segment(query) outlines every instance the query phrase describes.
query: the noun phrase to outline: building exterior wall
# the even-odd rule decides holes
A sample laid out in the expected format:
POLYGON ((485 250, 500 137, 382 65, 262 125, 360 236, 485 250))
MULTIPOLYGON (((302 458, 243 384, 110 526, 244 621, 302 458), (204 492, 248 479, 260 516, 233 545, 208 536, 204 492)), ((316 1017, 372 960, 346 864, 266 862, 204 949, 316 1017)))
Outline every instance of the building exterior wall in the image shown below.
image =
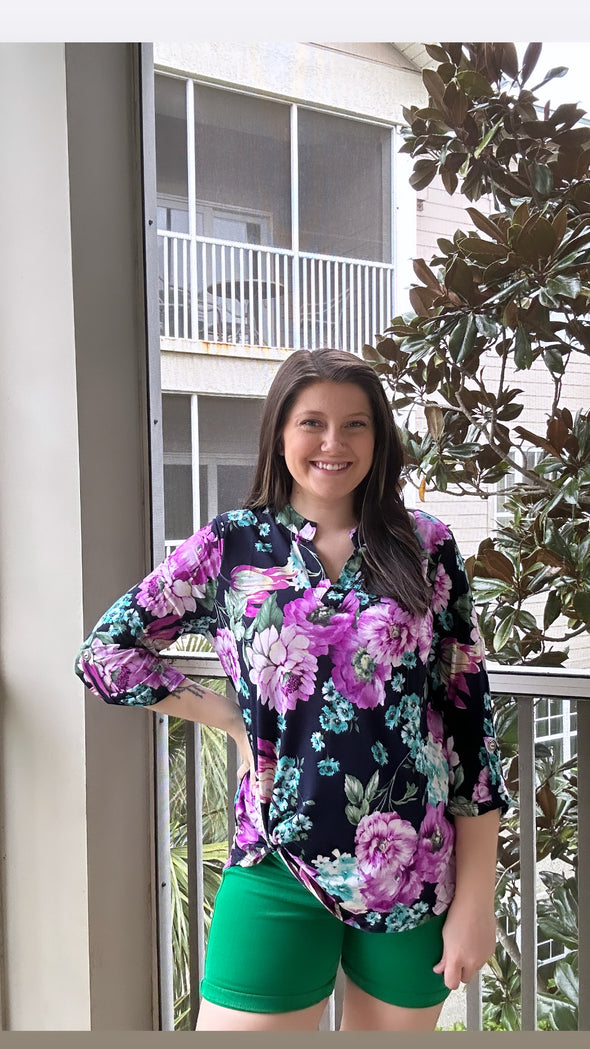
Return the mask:
POLYGON ((335 44, 286 42, 239 43, 235 42, 181 42, 154 44, 154 59, 157 69, 198 77, 209 82, 229 85, 295 101, 307 102, 325 108, 393 123, 402 122, 402 106, 425 103, 426 96, 422 83, 420 70, 390 44, 335 44))

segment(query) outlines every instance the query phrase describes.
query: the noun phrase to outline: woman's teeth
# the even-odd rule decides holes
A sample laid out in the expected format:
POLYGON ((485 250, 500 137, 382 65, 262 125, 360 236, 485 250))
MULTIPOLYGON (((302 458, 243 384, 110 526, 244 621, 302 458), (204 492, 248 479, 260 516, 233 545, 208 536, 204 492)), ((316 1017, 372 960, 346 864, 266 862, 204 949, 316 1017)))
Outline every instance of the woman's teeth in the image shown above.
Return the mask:
POLYGON ((341 471, 347 468, 349 464, 347 462, 338 464, 334 463, 327 463, 315 461, 311 464, 315 467, 324 470, 335 472, 341 471))

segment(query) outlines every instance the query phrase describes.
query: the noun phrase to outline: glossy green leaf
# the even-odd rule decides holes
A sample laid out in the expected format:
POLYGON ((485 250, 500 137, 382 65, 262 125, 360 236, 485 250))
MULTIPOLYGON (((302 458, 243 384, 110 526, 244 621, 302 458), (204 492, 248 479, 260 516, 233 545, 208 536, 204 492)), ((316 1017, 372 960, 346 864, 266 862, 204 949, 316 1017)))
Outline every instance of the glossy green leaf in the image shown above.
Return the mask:
POLYGON ((586 591, 580 591, 575 594, 573 601, 574 608, 582 621, 586 623, 590 624, 590 593, 586 591))
POLYGON ((549 292, 553 297, 562 296, 568 298, 575 298, 579 295, 581 288, 581 283, 579 277, 570 277, 559 276, 548 279, 546 287, 549 292))
POLYGON ((529 78, 537 63, 542 50, 542 43, 529 43, 525 51, 522 64, 521 75, 521 82, 523 86, 529 78))
POLYGON ((436 162, 431 160, 421 159, 416 162, 413 172, 410 177, 409 181, 412 188, 418 191, 429 185, 432 181, 436 174, 437 168, 436 162))
POLYGON ((555 970, 555 981, 559 990, 569 1002, 577 1007, 579 995, 579 980, 571 965, 563 959, 558 961, 555 970))
POLYGON ((513 611, 508 615, 507 615, 494 634, 493 642, 494 652, 500 652, 510 639, 514 628, 514 622, 515 614, 513 611))
POLYGON ((462 318, 454 329, 449 341, 449 351, 454 361, 459 364, 465 360, 473 350, 477 334, 474 318, 472 314, 467 314, 462 318))
POLYGON ((549 347, 544 350, 542 355, 545 365, 552 374, 557 375, 563 375, 565 371, 565 363, 561 352, 555 347, 549 347))
POLYGON ((543 164, 535 164, 533 171, 533 183, 536 191, 544 197, 548 197, 551 193, 553 189, 553 176, 549 167, 543 164))
POLYGON ((466 70, 457 74, 457 80, 464 92, 471 97, 491 97, 494 93, 494 89, 488 80, 481 74, 473 70, 466 70))
POLYGON ((557 591, 553 590, 549 594, 545 606, 543 623, 545 632, 561 613, 562 605, 561 597, 557 591))
POLYGON ((530 369, 533 362, 533 351, 528 333, 522 324, 518 324, 516 331, 514 345, 514 362, 517 370, 530 369))
POLYGON ((535 92, 541 87, 553 79, 560 78, 566 75, 568 71, 568 67, 560 66, 552 67, 545 76, 543 80, 536 84, 531 90, 535 92))

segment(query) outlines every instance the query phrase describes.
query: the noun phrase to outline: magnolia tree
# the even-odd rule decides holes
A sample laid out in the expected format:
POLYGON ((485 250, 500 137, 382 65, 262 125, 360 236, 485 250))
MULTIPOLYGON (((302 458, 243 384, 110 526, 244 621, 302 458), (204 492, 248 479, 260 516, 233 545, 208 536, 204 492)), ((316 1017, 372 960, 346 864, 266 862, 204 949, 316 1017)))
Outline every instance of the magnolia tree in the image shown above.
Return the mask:
MULTIPOLYGON (((529 44, 520 65, 514 43, 448 43, 426 46, 437 67, 423 72, 428 104, 403 110, 407 125, 402 151, 416 158, 410 184, 420 191, 439 175, 448 194, 463 193, 473 228, 439 240, 435 258, 413 262, 416 279, 409 295, 414 312, 394 318, 390 326, 365 353, 389 388, 407 454, 409 480, 417 485, 422 499, 430 489, 488 498, 500 481, 510 482, 501 526, 466 563, 480 607, 480 624, 489 655, 499 663, 561 665, 566 659, 570 641, 590 631, 590 416, 581 393, 577 411, 562 404, 574 361, 585 361, 590 381, 590 127, 579 122, 585 113, 574 104, 540 108, 534 91, 567 70, 561 67, 536 75, 542 44, 529 44), (550 392, 548 414, 539 424, 523 425, 523 378, 529 372, 541 373, 550 392)), ((566 861, 563 869, 542 874, 548 896, 538 904, 539 937, 552 938, 568 957, 539 971, 540 1024, 559 1029, 576 1027, 577 982, 575 761, 561 765, 554 749, 537 745, 537 857, 566 861)), ((518 925, 518 816, 514 814, 504 823, 499 849, 498 945, 484 992, 487 1025, 510 1029, 519 1026, 520 962, 516 933, 518 925)), ((517 787, 518 763, 514 703, 498 708, 498 723, 509 786, 517 787)))
POLYGON ((440 65, 423 73, 428 105, 403 111, 408 124, 402 150, 416 158, 410 182, 419 191, 439 175, 449 195, 460 191, 470 202, 491 198, 493 211, 466 207, 475 229, 438 240, 439 254, 429 262, 414 260, 417 282, 409 292, 414 315, 399 316, 365 353, 392 391, 393 408, 398 418, 421 405, 426 419, 426 432, 408 422, 402 429, 410 472, 417 478, 422 498, 429 489, 488 497, 505 474, 515 479, 506 508, 511 518, 494 538, 486 538, 467 565, 482 607, 481 627, 489 651, 498 662, 560 664, 567 657, 567 642, 590 629, 590 414, 582 402, 575 413, 561 404, 568 368, 575 358, 590 358, 590 127, 578 123, 585 112, 572 103, 539 111, 534 91, 566 69, 555 68, 530 89, 542 44, 529 44, 520 67, 514 44, 429 44, 428 52, 440 65), (541 368, 553 392, 548 417, 538 430, 521 425, 523 374, 541 368))

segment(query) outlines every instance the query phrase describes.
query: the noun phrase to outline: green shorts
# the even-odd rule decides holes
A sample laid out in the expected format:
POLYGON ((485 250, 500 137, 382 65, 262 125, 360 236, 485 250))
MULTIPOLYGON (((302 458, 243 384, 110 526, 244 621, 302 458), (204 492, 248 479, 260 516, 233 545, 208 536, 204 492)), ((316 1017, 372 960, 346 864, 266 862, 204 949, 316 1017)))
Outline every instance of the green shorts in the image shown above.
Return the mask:
POLYGON ((441 1003, 449 993, 442 976, 431 971, 442 955, 442 928, 446 915, 436 916, 413 929, 396 933, 374 933, 353 928, 333 916, 292 874, 278 856, 271 855, 253 867, 232 867, 225 870, 212 917, 201 994, 210 1002, 233 1009, 263 1013, 279 1013, 306 1008, 320 1002, 332 993, 339 963, 352 982, 377 999, 401 1007, 422 1008, 441 1003))

